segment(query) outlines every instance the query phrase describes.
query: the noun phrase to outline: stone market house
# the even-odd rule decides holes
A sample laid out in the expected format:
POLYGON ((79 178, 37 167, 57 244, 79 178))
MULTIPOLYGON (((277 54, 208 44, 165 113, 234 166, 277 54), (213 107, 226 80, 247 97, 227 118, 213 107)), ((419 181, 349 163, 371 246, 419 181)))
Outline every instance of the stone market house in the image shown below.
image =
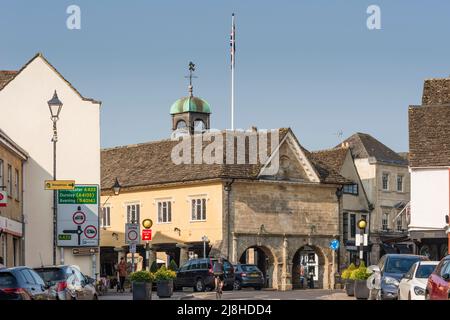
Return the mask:
MULTIPOLYGON (((332 239, 339 238, 339 218, 341 214, 341 199, 338 194, 343 184, 351 183, 325 164, 315 161, 311 153, 301 146, 291 129, 279 129, 280 144, 277 155, 281 161, 279 171, 274 175, 268 176, 260 175, 264 169, 263 164, 173 164, 170 153, 178 141, 166 140, 106 149, 101 151, 102 175, 102 200, 105 204, 101 233, 101 247, 102 273, 112 275, 112 265, 118 262, 118 257, 129 252, 123 236, 125 223, 134 221, 140 224, 143 219, 150 218, 153 222, 150 260, 145 262, 145 245, 142 241, 137 247, 137 251, 145 266, 155 260, 157 255, 162 252, 181 265, 191 256, 203 257, 203 235, 208 237, 207 252, 210 256, 224 256, 234 263, 256 263, 266 276, 267 286, 281 290, 288 290, 299 283, 299 262, 307 263, 315 273, 314 278, 316 287, 331 288, 334 282, 332 254, 329 244, 332 239), (122 188, 119 195, 114 195, 113 187, 117 178, 122 188)), ((209 129, 210 106, 202 99, 194 97, 190 88, 190 96, 176 101, 171 109, 173 130, 185 130, 184 135, 209 129)))
POLYGON ((391 253, 411 253, 414 245, 408 238, 407 226, 409 222, 408 209, 410 198, 410 176, 408 168, 408 161, 403 157, 367 133, 356 133, 343 141, 343 144, 348 145, 351 150, 358 173, 370 204, 370 234, 369 241, 371 248, 369 260, 370 264, 377 263, 382 254, 391 253))
POLYGON ((449 253, 449 244, 450 240, 448 223, 445 218, 450 212, 450 121, 450 77, 441 79, 429 79, 424 82, 422 105, 409 107, 409 135, 411 186, 411 221, 409 225, 410 236, 417 244, 417 253, 429 256, 431 260, 439 260, 449 253))
MULTIPOLYGON (((356 263, 359 258, 359 248, 355 244, 355 237, 360 231, 356 224, 361 218, 368 222, 365 233, 369 234, 370 226, 370 204, 363 185, 358 173, 350 148, 345 143, 342 147, 318 151, 314 151, 312 155, 317 161, 325 163, 332 168, 342 176, 353 182, 352 184, 344 185, 342 192, 342 216, 340 221, 341 235, 340 257, 339 262, 346 265, 350 263, 356 263)), ((370 244, 364 248, 364 260, 367 266, 368 262, 368 254, 371 248, 370 244)))
POLYGON ((23 168, 24 164, 28 158, 28 154, 0 129, 0 191, 7 191, 6 206, 0 206, 0 255, 3 259, 3 263, 6 267, 10 267, 22 265, 24 261, 23 204, 23 168))
MULTIPOLYGON (((47 102, 56 90, 63 104, 58 123, 57 164, 57 179, 75 180, 77 184, 100 184, 100 102, 83 97, 39 52, 18 71, 0 71, 0 109, 2 113, 0 120, 0 128, 16 143, 28 152, 28 158, 23 167, 23 191, 22 198, 23 206, 25 245, 24 244, 25 258, 21 263, 31 267, 53 264, 53 191, 44 190, 44 180, 53 180, 53 146, 51 141, 53 133, 49 109, 47 102)), ((91 256, 74 256, 68 247, 63 257, 66 264, 78 265, 85 274, 93 276, 92 260, 91 256)), ((60 263, 60 251, 58 247, 57 254, 57 263, 60 263)))

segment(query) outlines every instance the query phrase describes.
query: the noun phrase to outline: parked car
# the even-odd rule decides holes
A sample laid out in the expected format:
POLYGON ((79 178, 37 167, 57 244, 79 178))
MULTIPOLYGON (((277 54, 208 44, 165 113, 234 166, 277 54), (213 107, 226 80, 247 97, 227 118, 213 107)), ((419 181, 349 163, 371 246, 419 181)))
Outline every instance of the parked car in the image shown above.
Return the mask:
MULTIPOLYGON (((179 268, 176 278, 174 281, 174 287, 176 291, 184 287, 193 287, 195 291, 200 291, 211 290, 215 288, 215 280, 213 272, 213 265, 219 259, 215 258, 201 258, 197 259, 191 259, 179 268)), ((224 289, 232 289, 233 287, 235 277, 234 273, 234 269, 231 263, 227 260, 223 258, 224 272, 225 270, 224 279, 224 289)))
POLYGON ((398 300, 425 300, 425 292, 427 284, 427 280, 438 264, 438 261, 419 261, 413 264, 413 265, 400 281, 398 291, 398 300))
POLYGON ((450 255, 448 255, 442 259, 428 279, 425 295, 425 300, 450 300, 450 255))
POLYGON ((97 300, 98 296, 95 287, 94 279, 84 276, 76 266, 66 265, 60 266, 51 266, 35 268, 35 270, 47 284, 50 288, 51 294, 58 300, 97 300))
POLYGON ((375 298, 378 300, 392 300, 397 299, 399 282, 403 277, 411 268, 414 263, 420 261, 428 261, 429 259, 424 256, 405 254, 387 254, 382 257, 377 265, 373 265, 368 268, 368 270, 373 272, 371 276, 367 280, 367 285, 370 291, 369 298, 375 298))
POLYGON ((239 290, 244 287, 252 287, 256 290, 261 290, 265 283, 263 274, 257 266, 253 264, 238 264, 234 266, 235 274, 234 289, 239 290))
POLYGON ((50 293, 49 295, 49 288, 38 274, 30 268, 26 267, 15 267, 11 268, 5 268, 0 270, 0 300, 50 300, 54 299, 50 293))

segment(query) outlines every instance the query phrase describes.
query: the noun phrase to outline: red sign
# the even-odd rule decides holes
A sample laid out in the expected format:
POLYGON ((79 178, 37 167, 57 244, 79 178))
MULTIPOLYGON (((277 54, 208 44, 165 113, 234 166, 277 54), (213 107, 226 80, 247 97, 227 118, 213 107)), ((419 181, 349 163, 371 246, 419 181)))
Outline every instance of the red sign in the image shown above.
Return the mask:
POLYGON ((145 241, 151 241, 152 239, 152 230, 150 229, 143 229, 142 232, 142 240, 145 241))
POLYGON ((7 192, 5 191, 0 191, 0 207, 6 207, 7 205, 7 192))
POLYGON ((79 225, 83 224, 86 220, 86 216, 82 211, 78 211, 73 214, 73 221, 74 223, 79 225))

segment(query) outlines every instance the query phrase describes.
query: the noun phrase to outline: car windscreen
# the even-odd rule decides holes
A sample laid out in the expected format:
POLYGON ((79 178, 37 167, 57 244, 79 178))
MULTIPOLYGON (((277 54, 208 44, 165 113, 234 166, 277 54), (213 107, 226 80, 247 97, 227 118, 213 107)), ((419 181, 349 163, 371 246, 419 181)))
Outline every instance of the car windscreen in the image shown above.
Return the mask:
POLYGON ((256 267, 258 266, 250 265, 242 265, 242 269, 246 272, 260 272, 260 270, 256 267))
POLYGON ((420 265, 417 270, 416 274, 416 278, 428 278, 430 275, 434 270, 436 266, 437 265, 420 265))
POLYGON ((385 267, 385 272, 390 273, 399 274, 403 274, 408 272, 413 264, 419 260, 419 259, 414 258, 394 257, 390 257, 387 262, 386 269, 385 267))
POLYGON ((65 280, 65 277, 64 270, 60 268, 36 268, 38 269, 34 269, 44 281, 45 282, 52 282, 65 280))
POLYGON ((0 288, 12 288, 16 287, 17 283, 16 279, 15 278, 11 273, 7 272, 1 272, 0 275, 0 288))

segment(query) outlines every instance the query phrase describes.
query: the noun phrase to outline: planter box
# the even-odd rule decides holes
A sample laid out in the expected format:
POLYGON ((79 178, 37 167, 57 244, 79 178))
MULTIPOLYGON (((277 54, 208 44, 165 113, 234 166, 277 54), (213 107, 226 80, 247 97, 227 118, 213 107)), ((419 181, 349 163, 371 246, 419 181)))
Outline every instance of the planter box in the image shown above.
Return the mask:
POLYGON ((169 298, 172 296, 173 292, 173 280, 160 280, 158 281, 157 282, 157 293, 158 297, 163 298, 169 298))
POLYGON ((152 290, 152 283, 146 282, 132 282, 132 288, 133 300, 151 300, 152 290))
POLYGON ((355 282, 354 280, 346 279, 345 286, 346 294, 349 296, 354 296, 354 286, 355 282))
POLYGON ((367 280, 356 280, 354 286, 354 296, 358 299, 368 299, 369 297, 369 290, 367 286, 367 280))

